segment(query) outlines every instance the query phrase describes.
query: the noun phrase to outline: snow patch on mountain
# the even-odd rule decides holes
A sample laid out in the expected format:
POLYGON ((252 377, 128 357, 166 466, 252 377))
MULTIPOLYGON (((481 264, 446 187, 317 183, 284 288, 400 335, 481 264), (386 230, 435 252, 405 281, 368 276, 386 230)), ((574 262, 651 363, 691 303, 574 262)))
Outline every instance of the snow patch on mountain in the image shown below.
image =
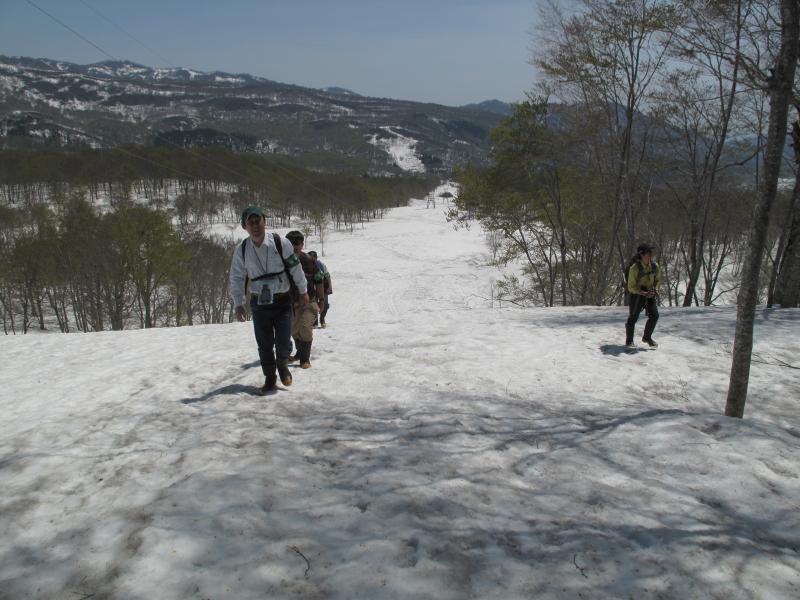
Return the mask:
POLYGON ((156 68, 151 71, 154 79, 163 79, 174 78, 184 73, 188 75, 189 79, 192 80, 198 77, 203 77, 205 73, 185 68, 170 68, 166 69, 162 68, 156 68))
POLYGON ((414 149, 418 140, 401 134, 391 127, 385 126, 380 129, 390 134, 393 137, 379 137, 378 134, 373 134, 369 140, 370 144, 383 148, 390 156, 398 167, 406 171, 420 173, 426 172, 425 167, 414 149))
POLYGON ((114 70, 108 67, 104 66, 100 67, 96 66, 92 66, 87 69, 90 72, 108 76, 114 76, 114 70))
POLYGON ((145 67, 126 64, 117 69, 116 72, 119 75, 126 76, 135 75, 146 74, 151 70, 145 67))
POLYGON ((227 76, 215 75, 213 80, 218 83, 243 83, 246 81, 240 77, 227 76))
POLYGON ((0 75, 0 89, 6 89, 11 91, 15 91, 23 89, 25 87, 23 82, 18 78, 4 75, 0 75))

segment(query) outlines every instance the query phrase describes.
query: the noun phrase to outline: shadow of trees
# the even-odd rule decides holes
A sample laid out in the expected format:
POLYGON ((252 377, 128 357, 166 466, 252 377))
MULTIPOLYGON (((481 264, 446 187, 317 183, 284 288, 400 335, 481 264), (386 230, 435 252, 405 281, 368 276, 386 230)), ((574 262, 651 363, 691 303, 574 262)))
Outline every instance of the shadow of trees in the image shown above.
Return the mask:
MULTIPOLYGON (((800 525, 792 505, 760 483, 745 459, 748 448, 760 447, 763 455, 796 454, 800 441, 788 430, 665 408, 620 414, 571 408, 563 397, 532 400, 527 406, 496 405, 497 398, 436 395, 414 407, 364 406, 355 411, 326 404, 226 402, 187 417, 173 446, 147 454, 148 440, 177 426, 173 419, 149 418, 138 448, 124 447, 125 458, 111 482, 71 487, 85 499, 76 511, 33 544, 27 541, 20 526, 3 523, 8 543, 0 550, 0 581, 9 597, 24 597, 46 572, 60 573, 45 582, 54 597, 81 593, 95 597, 126 598, 126 590, 208 598, 220 589, 236 589, 236 598, 721 598, 788 597, 792 579, 800 573, 800 525), (741 449, 724 443, 732 438, 758 441, 741 449), (719 482, 737 480, 739 486, 728 489, 719 482)), ((233 384, 181 402, 185 405, 254 389, 233 384)), ((27 493, 56 503, 59 491, 41 481, 27 493)), ((21 524, 41 510, 22 504, 16 520, 21 524)), ((95 465, 123 460, 111 451, 95 465)))

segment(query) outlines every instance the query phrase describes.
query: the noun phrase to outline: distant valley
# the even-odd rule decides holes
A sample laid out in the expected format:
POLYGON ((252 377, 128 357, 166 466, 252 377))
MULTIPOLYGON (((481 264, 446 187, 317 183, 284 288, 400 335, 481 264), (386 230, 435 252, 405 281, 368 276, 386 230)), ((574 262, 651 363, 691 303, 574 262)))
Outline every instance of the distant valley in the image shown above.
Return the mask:
POLYGON ((493 101, 459 107, 362 96, 344 88, 313 89, 281 83, 246 74, 210 73, 181 68, 158 69, 127 62, 108 61, 85 66, 56 60, 0 56, 0 148, 81 147, 107 148, 128 144, 186 147, 220 146, 232 151, 284 156, 303 166, 326 172, 349 172, 382 175, 414 172, 446 175, 465 163, 486 164, 490 152, 489 132, 511 108, 505 103, 493 101))

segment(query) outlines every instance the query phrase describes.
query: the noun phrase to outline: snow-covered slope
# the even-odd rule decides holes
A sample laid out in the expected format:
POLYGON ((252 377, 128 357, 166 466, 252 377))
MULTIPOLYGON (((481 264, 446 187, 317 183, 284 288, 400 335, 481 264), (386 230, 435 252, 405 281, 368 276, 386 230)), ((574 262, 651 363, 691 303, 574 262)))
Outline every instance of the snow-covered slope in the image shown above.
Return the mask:
POLYGON ((380 128, 391 137, 378 137, 378 134, 373 134, 369 140, 371 144, 384 149, 390 157, 393 164, 405 171, 422 173, 426 171, 425 166, 414 149, 418 140, 403 135, 389 127, 380 128))
POLYGON ((85 334, 6 337, 0 343, 0 598, 331 598, 335 599, 594 598, 797 598, 800 587, 800 422, 800 311, 760 311, 746 420, 722 417, 735 313, 732 308, 663 310, 657 351, 622 353, 623 308, 514 309, 489 306, 490 282, 498 274, 488 266, 481 231, 454 231, 437 208, 417 202, 356 233, 329 236, 324 259, 335 279, 328 329, 316 331, 310 371, 295 370, 295 385, 265 398, 252 394, 262 381, 250 324, 85 334))

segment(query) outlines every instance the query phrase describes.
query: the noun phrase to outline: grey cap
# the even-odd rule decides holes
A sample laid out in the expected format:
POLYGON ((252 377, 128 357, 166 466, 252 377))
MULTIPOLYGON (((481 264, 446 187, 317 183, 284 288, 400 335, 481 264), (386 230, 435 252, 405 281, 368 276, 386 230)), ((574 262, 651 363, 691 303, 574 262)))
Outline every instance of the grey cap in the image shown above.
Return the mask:
POLYGON ((242 211, 241 220, 241 224, 243 228, 247 220, 251 215, 257 215, 262 217, 266 216, 264 212, 260 207, 254 206, 249 206, 242 211))

